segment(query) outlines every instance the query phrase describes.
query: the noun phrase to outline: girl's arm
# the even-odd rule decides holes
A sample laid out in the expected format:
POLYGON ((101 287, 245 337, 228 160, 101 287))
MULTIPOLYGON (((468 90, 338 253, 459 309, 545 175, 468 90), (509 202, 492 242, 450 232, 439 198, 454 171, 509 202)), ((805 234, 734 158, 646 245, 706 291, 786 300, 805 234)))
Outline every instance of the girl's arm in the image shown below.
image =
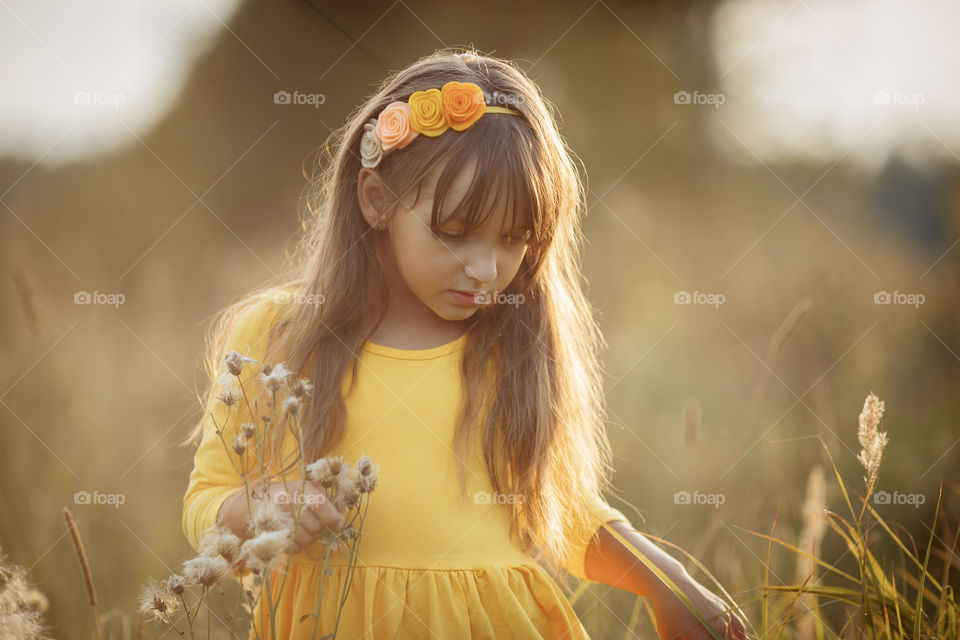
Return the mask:
MULTIPOLYGON (((645 597, 654 597, 662 583, 654 573, 628 549, 603 527, 598 530, 598 537, 587 548, 585 559, 585 569, 589 579, 629 591, 645 597)), ((635 531, 627 521, 612 521, 607 524, 615 529, 640 553, 649 559, 675 582, 679 581, 686 572, 685 568, 675 559, 635 531)))
POLYGON ((584 563, 588 579, 616 587, 650 598, 656 617, 657 631, 661 638, 696 639, 714 637, 690 609, 636 554, 642 555, 663 572, 686 596, 717 633, 715 637, 746 638, 743 621, 734 614, 726 612, 730 607, 691 577, 681 563, 656 546, 630 526, 629 522, 620 520, 609 522, 600 528, 596 538, 587 547, 584 563), (610 532, 607 527, 613 529, 616 534, 610 532))
MULTIPOLYGON (((214 381, 206 399, 202 424, 202 437, 194 456, 194 464, 183 500, 182 526, 185 536, 193 548, 197 551, 203 534, 218 524, 223 505, 230 496, 237 493, 243 494, 243 481, 235 466, 240 460, 237 455, 227 450, 241 431, 241 423, 250 419, 245 400, 239 400, 229 409, 217 399, 223 389, 219 378, 214 381), (222 429, 227 448, 216 432, 218 425, 222 429)), ((266 300, 242 311, 229 331, 221 356, 232 349, 258 359, 264 348, 266 321, 270 307, 266 300)), ((255 367, 247 363, 240 378, 248 394, 254 395, 258 388, 255 367)))

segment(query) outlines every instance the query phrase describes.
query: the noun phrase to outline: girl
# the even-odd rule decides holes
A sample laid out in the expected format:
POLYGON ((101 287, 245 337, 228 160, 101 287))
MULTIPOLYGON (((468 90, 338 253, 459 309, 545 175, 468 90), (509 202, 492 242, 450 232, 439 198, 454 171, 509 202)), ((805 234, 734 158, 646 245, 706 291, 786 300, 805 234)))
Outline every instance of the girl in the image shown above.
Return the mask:
MULTIPOLYGON (((720 599, 693 580, 680 564, 635 531, 626 517, 603 501, 611 454, 604 430, 598 330, 579 283, 578 246, 583 193, 579 177, 540 90, 513 63, 476 54, 442 51, 422 59, 387 80, 337 135, 335 151, 311 194, 309 233, 289 278, 228 308, 216 326, 207 364, 214 379, 204 416, 191 435, 200 441, 184 501, 183 530, 195 550, 203 533, 220 524, 242 537, 250 524, 243 486, 215 430, 223 427, 228 443, 245 422, 243 410, 225 411, 217 371, 231 350, 265 363, 277 362, 314 382, 300 422, 306 461, 337 454, 351 461, 365 453, 381 464, 378 489, 371 499, 358 546, 358 561, 339 623, 338 638, 588 638, 567 599, 543 566, 650 597, 661 638, 745 637, 741 622, 720 599), (662 583, 646 562, 670 577, 699 615, 662 583)), ((342 516, 328 501, 316 500, 303 510, 274 624, 279 638, 310 638, 314 592, 323 551, 319 535, 344 526, 342 516)), ((269 500, 297 461, 289 459, 291 432, 280 423, 271 425, 271 457, 259 496, 269 500)), ((334 594, 346 576, 346 559, 332 553, 326 588, 334 594)), ((321 602, 318 636, 332 631, 339 602, 321 602)), ((253 615, 261 638, 270 637, 260 604, 253 615)), ((256 393, 258 379, 240 374, 246 393, 256 393)))

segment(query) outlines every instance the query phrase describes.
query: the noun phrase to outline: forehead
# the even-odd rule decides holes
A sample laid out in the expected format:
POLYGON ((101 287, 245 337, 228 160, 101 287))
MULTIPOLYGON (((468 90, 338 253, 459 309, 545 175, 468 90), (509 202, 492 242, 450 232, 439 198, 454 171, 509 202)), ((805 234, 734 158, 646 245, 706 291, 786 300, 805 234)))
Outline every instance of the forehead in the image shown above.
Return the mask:
POLYGON ((448 221, 469 223, 471 227, 485 227, 502 228, 511 223, 512 215, 510 194, 493 181, 487 185, 476 175, 478 163, 475 157, 451 171, 452 177, 446 176, 446 184, 441 184, 442 174, 448 170, 446 164, 442 163, 432 169, 425 177, 419 202, 429 223, 435 209, 437 214, 437 225, 448 221))

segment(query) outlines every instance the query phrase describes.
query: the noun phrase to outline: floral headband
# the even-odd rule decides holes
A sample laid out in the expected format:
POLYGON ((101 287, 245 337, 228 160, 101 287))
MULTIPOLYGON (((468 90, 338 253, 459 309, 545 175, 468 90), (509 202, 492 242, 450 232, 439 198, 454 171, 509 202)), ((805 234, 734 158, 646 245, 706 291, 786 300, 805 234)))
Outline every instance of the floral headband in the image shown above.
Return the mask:
POLYGON ((420 134, 435 138, 451 128, 457 131, 464 131, 486 113, 503 113, 521 115, 519 111, 510 108, 486 105, 482 88, 473 83, 449 81, 440 89, 433 88, 412 93, 407 102, 397 101, 385 107, 378 118, 370 119, 364 126, 364 133, 360 143, 362 167, 376 168, 384 156, 394 149, 402 149, 420 134))

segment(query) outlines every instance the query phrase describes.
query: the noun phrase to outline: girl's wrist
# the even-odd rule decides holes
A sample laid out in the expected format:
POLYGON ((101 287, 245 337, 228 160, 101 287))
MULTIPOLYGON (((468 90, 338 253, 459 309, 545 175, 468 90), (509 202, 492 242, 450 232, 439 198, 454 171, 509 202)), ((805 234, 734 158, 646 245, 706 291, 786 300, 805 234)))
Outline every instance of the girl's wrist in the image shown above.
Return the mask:
MULTIPOLYGON (((653 603, 666 597, 675 597, 670 585, 665 582, 651 570, 647 569, 638 572, 641 583, 635 593, 649 597, 653 603)), ((683 591, 692 579, 682 564, 672 557, 664 553, 663 555, 655 559, 651 558, 658 569, 675 585, 683 591)))
MULTIPOLYGON (((694 581, 685 568, 675 559, 671 558, 672 563, 657 564, 658 566, 674 585, 684 593, 688 593, 690 586, 694 581)), ((653 583, 649 587, 649 597, 653 603, 667 599, 672 599, 678 597, 669 584, 665 583, 657 577, 654 577, 653 583)))

